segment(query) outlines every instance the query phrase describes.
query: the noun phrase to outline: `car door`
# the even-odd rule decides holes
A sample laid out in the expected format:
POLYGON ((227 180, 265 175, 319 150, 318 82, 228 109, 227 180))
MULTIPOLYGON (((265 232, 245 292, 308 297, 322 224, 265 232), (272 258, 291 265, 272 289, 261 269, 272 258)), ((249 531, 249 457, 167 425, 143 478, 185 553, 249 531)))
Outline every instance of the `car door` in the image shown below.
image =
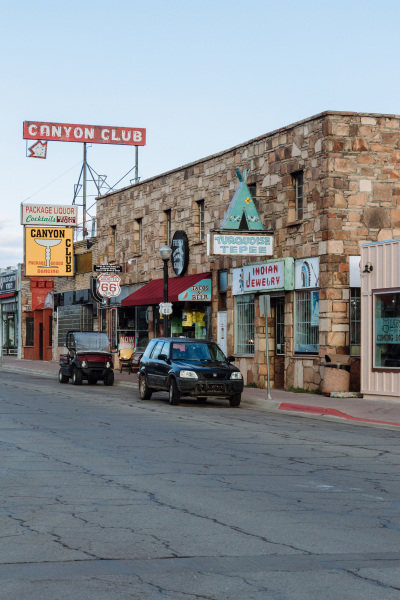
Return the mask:
POLYGON ((162 347, 157 360, 156 371, 157 383, 157 387, 166 391, 167 387, 168 374, 170 370, 170 364, 164 359, 160 359, 160 356, 165 356, 169 360, 170 348, 170 342, 165 342, 162 347))
POLYGON ((147 383, 149 387, 156 388, 158 379, 157 376, 158 361, 158 357, 161 351, 164 341, 162 340, 158 340, 149 356, 147 363, 146 368, 147 383))

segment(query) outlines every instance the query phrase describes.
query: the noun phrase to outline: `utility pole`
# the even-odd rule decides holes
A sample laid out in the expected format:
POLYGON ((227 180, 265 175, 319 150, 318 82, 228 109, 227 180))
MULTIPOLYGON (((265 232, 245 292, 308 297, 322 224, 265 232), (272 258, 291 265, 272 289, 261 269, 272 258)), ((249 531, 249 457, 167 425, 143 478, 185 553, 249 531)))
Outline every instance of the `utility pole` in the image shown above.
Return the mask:
POLYGON ((83 145, 84 146, 83 153, 83 239, 87 238, 86 237, 86 194, 87 172, 87 145, 85 141, 83 145))

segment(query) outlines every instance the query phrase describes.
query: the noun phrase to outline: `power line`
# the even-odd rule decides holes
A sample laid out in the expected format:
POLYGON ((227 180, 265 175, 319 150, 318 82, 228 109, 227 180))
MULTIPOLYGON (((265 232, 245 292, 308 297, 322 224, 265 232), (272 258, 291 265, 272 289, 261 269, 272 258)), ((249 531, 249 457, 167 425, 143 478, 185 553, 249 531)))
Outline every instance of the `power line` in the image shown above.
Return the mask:
POLYGON ((34 193, 30 196, 25 199, 22 203, 26 202, 28 200, 48 187, 53 183, 81 164, 81 161, 78 161, 80 162, 76 164, 72 167, 51 181, 46 185, 34 193))

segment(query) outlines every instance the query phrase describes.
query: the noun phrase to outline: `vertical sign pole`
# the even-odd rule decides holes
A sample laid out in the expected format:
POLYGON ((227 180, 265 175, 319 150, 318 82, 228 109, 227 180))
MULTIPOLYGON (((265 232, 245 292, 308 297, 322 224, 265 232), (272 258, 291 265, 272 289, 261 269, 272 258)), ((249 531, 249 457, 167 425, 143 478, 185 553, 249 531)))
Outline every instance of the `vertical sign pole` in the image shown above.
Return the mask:
POLYGON ((139 179, 138 174, 138 146, 135 146, 135 183, 138 183, 139 179))
POLYGON ((83 161, 83 239, 87 238, 86 237, 86 189, 87 173, 86 169, 87 161, 87 151, 86 142, 84 142, 83 161))

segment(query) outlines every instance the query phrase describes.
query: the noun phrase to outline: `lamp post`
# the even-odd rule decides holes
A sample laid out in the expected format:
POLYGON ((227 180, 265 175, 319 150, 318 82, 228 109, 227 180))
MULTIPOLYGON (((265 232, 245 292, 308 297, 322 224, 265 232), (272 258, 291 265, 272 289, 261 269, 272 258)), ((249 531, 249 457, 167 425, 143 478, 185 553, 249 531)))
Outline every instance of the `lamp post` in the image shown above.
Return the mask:
MULTIPOLYGON (((164 271, 163 269, 164 277, 164 303, 168 303, 168 261, 170 260, 172 253, 172 249, 168 245, 164 245, 160 250, 160 254, 164 264, 164 271)), ((169 337, 168 315, 163 315, 164 321, 164 336, 169 337)))

